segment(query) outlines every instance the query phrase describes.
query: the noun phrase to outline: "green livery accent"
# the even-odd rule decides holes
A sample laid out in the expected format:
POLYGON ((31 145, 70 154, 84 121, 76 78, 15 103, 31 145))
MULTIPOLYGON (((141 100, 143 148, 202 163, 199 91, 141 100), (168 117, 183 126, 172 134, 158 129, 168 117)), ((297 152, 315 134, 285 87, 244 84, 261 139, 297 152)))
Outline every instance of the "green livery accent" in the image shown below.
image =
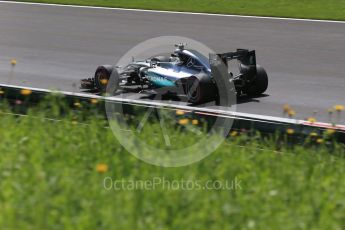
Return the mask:
POLYGON ((152 72, 148 72, 146 76, 154 86, 158 88, 163 87, 173 87, 177 85, 172 81, 171 81, 160 75, 152 72))

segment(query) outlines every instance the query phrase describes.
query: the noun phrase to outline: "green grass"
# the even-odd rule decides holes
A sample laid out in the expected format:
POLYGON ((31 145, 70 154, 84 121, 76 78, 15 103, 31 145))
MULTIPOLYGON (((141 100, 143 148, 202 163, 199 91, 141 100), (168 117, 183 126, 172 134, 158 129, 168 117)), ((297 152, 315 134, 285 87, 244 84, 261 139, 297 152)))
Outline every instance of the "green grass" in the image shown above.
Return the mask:
MULTIPOLYGON (((0 117, 0 210, 0 229, 283 229, 340 229, 344 228, 345 208, 345 171, 344 146, 336 144, 332 150, 324 146, 292 147, 282 143, 280 151, 276 152, 276 145, 273 141, 251 138, 245 135, 230 139, 220 146, 218 150, 204 160, 189 166, 177 168, 166 168, 149 165, 133 157, 118 143, 110 129, 104 127, 106 121, 97 116, 97 111, 91 110, 95 115, 89 116, 85 125, 80 111, 66 112, 61 116, 58 108, 53 100, 49 105, 42 105, 30 112, 28 118, 9 115, 13 110, 2 106, 0 117), (115 180, 134 181, 159 179, 169 181, 194 181, 202 184, 208 181, 231 181, 236 179, 240 181, 240 188, 229 190, 170 189, 159 185, 154 189, 105 189, 103 184, 105 176, 115 180), (96 171, 96 166, 101 163, 106 164, 109 168, 103 173, 96 171), (47 114, 62 121, 54 121, 43 119, 47 114)), ((160 147, 162 143, 158 136, 153 134, 158 126, 152 123, 146 127, 142 137, 150 140, 151 144, 160 147)), ((188 134, 184 133, 179 148, 188 142, 188 134)), ((182 132, 179 128, 174 134, 182 132)))
POLYGON ((130 0, 75 0, 43 0, 31 1, 25 0, 28 2, 34 2, 55 3, 80 5, 103 6, 111 7, 132 8, 149 9, 173 11, 205 12, 210 13, 235 14, 266 16, 282 17, 303 18, 324 19, 337 20, 345 20, 345 0, 291 0, 217 0, 130 0))

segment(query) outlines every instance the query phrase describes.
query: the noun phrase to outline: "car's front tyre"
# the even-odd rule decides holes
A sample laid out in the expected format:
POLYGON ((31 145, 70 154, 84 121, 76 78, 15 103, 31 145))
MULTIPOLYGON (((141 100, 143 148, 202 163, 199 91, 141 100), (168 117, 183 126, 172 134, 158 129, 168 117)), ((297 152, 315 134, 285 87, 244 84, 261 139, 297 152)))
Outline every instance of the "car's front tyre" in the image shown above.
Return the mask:
POLYGON ((104 66, 99 66, 96 70, 94 77, 95 86, 99 91, 103 93, 106 92, 107 86, 109 82, 113 69, 113 67, 109 65, 102 65, 104 66))

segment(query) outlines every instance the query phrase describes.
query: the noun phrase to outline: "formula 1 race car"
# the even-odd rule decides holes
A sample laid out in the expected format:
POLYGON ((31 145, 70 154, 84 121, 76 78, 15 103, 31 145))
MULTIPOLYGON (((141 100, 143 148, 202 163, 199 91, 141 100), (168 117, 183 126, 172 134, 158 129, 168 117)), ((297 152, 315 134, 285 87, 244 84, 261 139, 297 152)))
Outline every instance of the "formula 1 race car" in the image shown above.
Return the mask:
MULTIPOLYGON (((107 65, 103 65, 98 67, 93 78, 81 79, 81 88, 105 93, 110 76, 116 76, 116 82, 113 86, 112 92, 116 91, 120 88, 125 88, 129 86, 138 86, 142 91, 147 89, 159 92, 163 89, 168 92, 186 95, 188 103, 198 104, 200 103, 219 99, 219 89, 217 81, 219 71, 215 71, 211 61, 212 57, 207 58, 196 50, 186 49, 184 44, 177 44, 174 53, 170 56, 158 56, 142 61, 133 61, 121 70, 112 75, 113 71, 121 67, 107 65)), ((230 82, 232 80, 237 95, 245 94, 249 96, 254 96, 262 94, 266 91, 268 84, 268 79, 266 71, 260 66, 256 64, 256 56, 254 50, 250 51, 245 49, 236 49, 238 51, 219 54, 214 54, 227 68, 229 60, 238 60, 238 74, 235 75, 226 68, 226 76, 230 82)))

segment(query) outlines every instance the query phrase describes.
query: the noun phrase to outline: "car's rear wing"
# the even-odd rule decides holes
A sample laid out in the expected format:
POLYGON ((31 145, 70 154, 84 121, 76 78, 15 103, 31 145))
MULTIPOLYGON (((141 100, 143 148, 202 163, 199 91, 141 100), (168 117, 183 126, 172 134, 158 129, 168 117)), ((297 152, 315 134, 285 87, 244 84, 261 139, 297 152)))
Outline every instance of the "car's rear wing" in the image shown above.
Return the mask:
POLYGON ((246 81, 251 81, 256 77, 257 73, 256 57, 255 50, 239 49, 238 49, 234 52, 230 52, 219 54, 210 54, 210 64, 212 72, 219 74, 223 73, 228 72, 227 67, 228 69, 228 62, 232 60, 238 60, 240 65, 239 66, 239 67, 240 74, 234 77, 236 78, 240 78, 240 77, 246 81))
POLYGON ((226 66, 228 62, 228 61, 236 59, 242 64, 248 66, 256 66, 256 57, 255 50, 250 50, 252 51, 245 49, 238 49, 234 52, 226 52, 228 53, 217 54, 219 58, 223 61, 226 66))

